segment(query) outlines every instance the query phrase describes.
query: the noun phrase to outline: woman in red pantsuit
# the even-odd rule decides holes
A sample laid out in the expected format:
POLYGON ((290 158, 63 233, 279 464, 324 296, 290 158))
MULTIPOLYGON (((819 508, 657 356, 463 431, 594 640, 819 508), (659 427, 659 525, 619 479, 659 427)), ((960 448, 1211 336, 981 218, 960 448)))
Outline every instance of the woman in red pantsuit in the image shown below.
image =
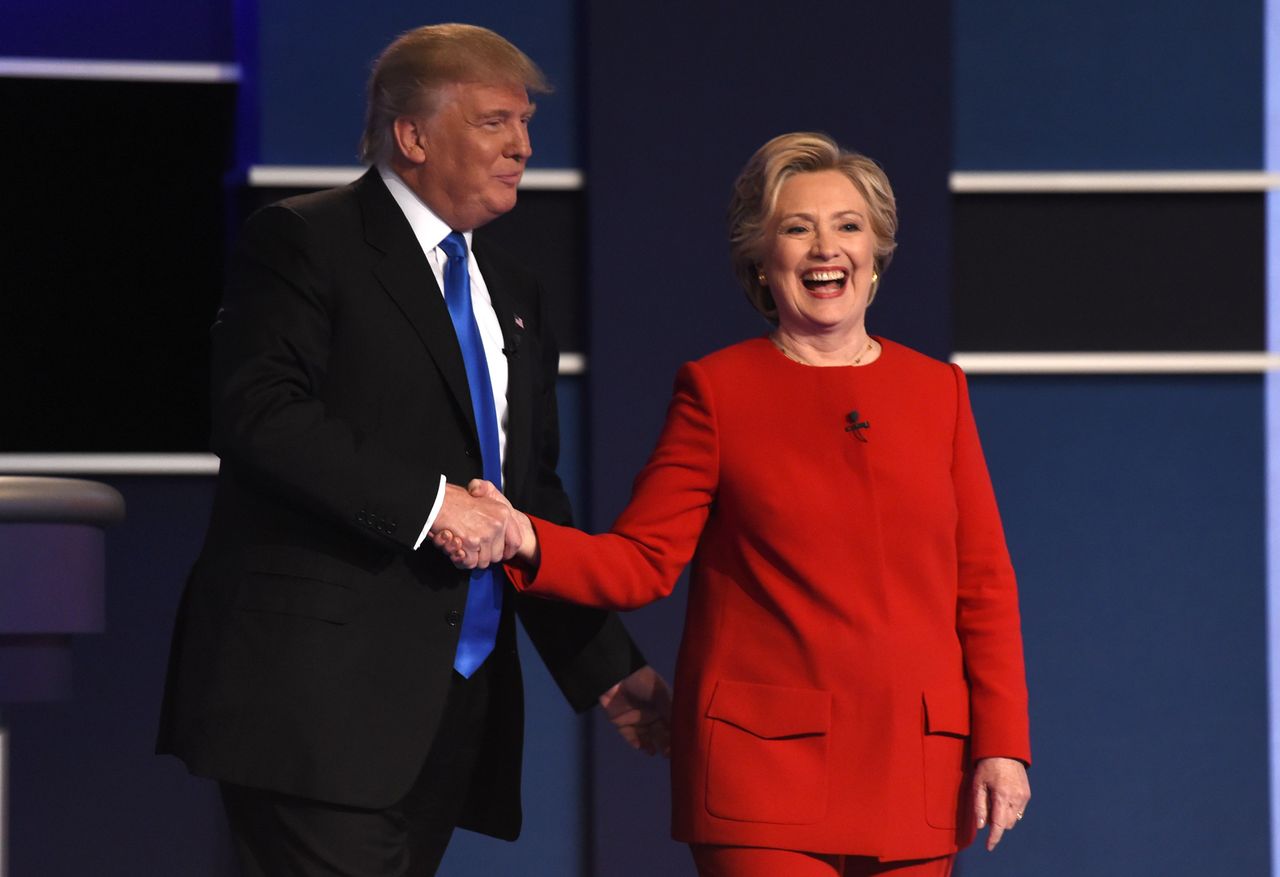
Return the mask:
MULTIPOLYGON (((961 371, 867 332, 863 317, 895 248, 896 214, 892 189, 879 166, 820 135, 803 133, 778 136, 756 152, 737 182, 730 211, 734 264, 752 302, 776 329, 688 364, 679 371, 665 428, 627 507, 608 534, 593 536, 533 518, 511 570, 517 586, 539 594, 612 609, 633 609, 669 594, 685 564, 693 562, 687 621, 678 659, 672 736, 673 834, 690 845, 702 875, 947 875, 955 852, 989 822, 989 849, 1021 818, 1029 796, 1027 703, 1015 581, 961 371)), ((440 541, 465 566, 468 551, 446 538, 440 541)))

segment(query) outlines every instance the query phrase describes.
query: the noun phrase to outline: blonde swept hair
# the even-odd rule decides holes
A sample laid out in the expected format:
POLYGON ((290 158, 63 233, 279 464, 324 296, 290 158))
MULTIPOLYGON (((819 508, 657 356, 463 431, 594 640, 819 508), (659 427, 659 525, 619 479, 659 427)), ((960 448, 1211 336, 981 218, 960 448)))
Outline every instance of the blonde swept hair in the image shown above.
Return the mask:
MULTIPOLYGON (((768 228, 782 185, 795 174, 832 170, 844 174, 867 202, 870 229, 875 237, 875 271, 882 276, 892 260, 898 223, 895 197, 886 174, 875 161, 861 154, 844 149, 826 134, 812 132, 793 132, 775 137, 763 145, 749 160, 735 182, 728 210, 731 266, 753 307, 771 323, 777 324, 777 308, 770 290, 758 281, 759 265, 768 228)), ((872 288, 868 305, 878 289, 878 281, 872 288)))
POLYGON ((521 86, 529 93, 546 94, 552 89, 541 69, 513 44, 489 29, 472 25, 451 23, 419 27, 402 34, 387 47, 375 61, 368 85, 365 124, 359 147, 360 160, 372 164, 389 160, 393 147, 393 124, 397 117, 419 114, 429 115, 436 110, 441 91, 450 84, 468 82, 521 86))

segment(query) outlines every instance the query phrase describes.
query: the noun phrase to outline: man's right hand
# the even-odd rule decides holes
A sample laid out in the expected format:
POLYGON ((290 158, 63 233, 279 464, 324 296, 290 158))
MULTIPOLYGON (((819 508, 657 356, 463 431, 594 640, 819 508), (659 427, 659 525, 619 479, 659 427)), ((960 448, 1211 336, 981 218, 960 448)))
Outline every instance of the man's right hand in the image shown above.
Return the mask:
POLYGON ((519 549, 523 538, 519 524, 509 503, 502 496, 476 496, 459 486, 446 483, 444 500, 430 531, 433 538, 447 531, 452 536, 452 544, 465 560, 464 565, 470 568, 484 568, 512 557, 519 549))

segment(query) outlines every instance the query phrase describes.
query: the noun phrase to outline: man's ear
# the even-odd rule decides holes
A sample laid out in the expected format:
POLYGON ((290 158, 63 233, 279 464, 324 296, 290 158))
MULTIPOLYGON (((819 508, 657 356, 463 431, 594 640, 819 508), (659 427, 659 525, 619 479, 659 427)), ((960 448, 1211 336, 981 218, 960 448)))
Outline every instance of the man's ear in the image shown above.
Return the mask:
POLYGON ((398 116, 393 123, 393 132, 396 149, 400 156, 411 164, 419 165, 424 163, 427 159, 427 141, 425 121, 421 116, 398 116))

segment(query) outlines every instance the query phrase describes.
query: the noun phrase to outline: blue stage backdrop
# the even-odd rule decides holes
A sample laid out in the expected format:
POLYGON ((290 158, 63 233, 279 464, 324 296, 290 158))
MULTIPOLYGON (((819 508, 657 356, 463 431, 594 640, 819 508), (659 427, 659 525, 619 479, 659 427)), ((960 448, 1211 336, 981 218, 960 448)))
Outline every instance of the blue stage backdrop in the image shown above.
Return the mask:
MULTIPOLYGON (((1263 322, 1263 194, 1096 198, 1115 233, 1104 247, 1072 246, 1092 210, 1078 198, 960 196, 955 241, 995 240, 986 263, 960 252, 954 304, 950 170, 1262 169, 1265 12, 1280 0, 1086 0, 1068 5, 1010 0, 818 0, 810 4, 585 3, 580 0, 344 4, 325 0, 112 0, 92 3, 10 0, 0 6, 0 57, 240 62, 242 84, 145 86, 217 92, 205 122, 225 126, 198 139, 240 143, 240 164, 353 164, 368 63, 395 33, 428 21, 461 20, 495 27, 541 63, 558 87, 537 114, 533 165, 586 170, 588 220, 561 237, 587 252, 589 385, 564 384, 565 473, 586 499, 589 524, 604 530, 622 506, 658 432, 679 363, 766 329, 730 278, 723 218, 731 180, 756 146, 784 130, 818 128, 882 161, 900 196, 901 246, 869 319, 872 329, 938 356, 951 353, 952 328, 977 322, 994 348, 1019 349, 1019 325, 974 318, 970 296, 1036 303, 1041 349, 1075 350, 1068 322, 1105 348, 1159 349, 1148 318, 1105 294, 1104 282, 1128 287, 1126 303, 1154 296, 1177 324, 1171 289, 1207 301, 1211 344, 1250 349, 1263 322), (1000 221, 1042 238, 1005 264, 1000 221), (1219 205, 1217 232, 1237 245, 1205 248, 1206 201, 1219 205), (1054 320, 1087 301, 1088 320, 1054 320), (1160 238, 1152 212, 1162 212, 1170 230, 1160 238), (235 130, 224 104, 236 89, 235 130), (1164 261, 1159 283, 1142 267, 1164 261)), ((1032 699, 1035 795, 1027 819, 994 856, 972 849, 959 863, 965 877, 1268 875, 1265 453, 1263 382, 1252 376, 973 377, 972 396, 1021 579, 1032 699)), ((211 493, 208 479, 117 478, 131 517, 109 535, 107 633, 77 640, 73 702, 10 707, 12 873, 228 877, 234 872, 213 787, 189 779, 176 761, 150 755, 170 624, 184 573, 197 552, 211 493)), ((516 845, 460 836, 441 876, 620 877, 692 874, 687 852, 669 839, 666 764, 627 752, 598 717, 576 720, 531 659, 526 838, 516 845)), ((145 173, 186 197, 221 185, 224 167, 195 169, 188 151, 142 134, 113 114, 113 141, 138 140, 134 155, 99 162, 94 174, 123 190, 131 173, 145 173)), ((95 272, 96 286, 67 279, 65 259, 40 264, 39 283, 3 288, 0 307, 84 291, 67 316, 139 307, 138 279, 95 272)), ((683 615, 683 594, 628 619, 650 658, 669 675, 683 615)), ((98 222, 91 235, 64 221, 54 225, 79 257, 105 244, 123 265, 140 264, 157 239, 98 222)), ((56 426, 107 392, 95 385, 78 405, 50 398, 32 415, 66 442, 87 434, 56 426)), ((169 224, 205 245, 221 239, 221 215, 169 224)), ((35 374, 25 359, 0 376, 0 387, 29 393, 35 374)), ((0 317, 0 345, 11 350, 33 324, 0 317)), ((44 141, 13 136, 10 165, 19 168, 44 141)), ((160 404, 141 397, 95 420, 136 425, 130 404, 160 404)), ((9 212, 48 239, 30 203, 9 212)), ((39 157, 58 169, 77 165, 42 148, 39 157)), ((62 80, 26 92, 64 95, 62 80)), ((188 287, 172 300, 208 306, 188 287)), ((48 203, 49 183, 25 188, 48 203)), ((83 93, 56 104, 85 108, 83 93)), ((110 388, 146 386, 136 375, 110 388)), ((103 376, 92 361, 77 374, 103 376)))
POLYGON ((1264 557, 1264 443, 1260 376, 1063 376, 974 377, 970 391, 1020 580, 1033 729, 1033 797, 1027 817, 992 856, 975 847, 963 855, 965 877, 1074 877, 1078 875, 1190 877, 1211 874, 1269 874, 1264 557), (1236 802, 1230 810, 1204 804, 1225 796, 1236 802))
POLYGON ((1220 3, 1209 0, 1076 0, 1070 3, 1036 3, 1017 0, 955 0, 955 168, 969 170, 1060 170, 1260 169, 1263 143, 1263 3, 1257 0, 1220 3))
POLYGON ((403 2, 350 4, 335 2, 317 4, 306 0, 281 0, 259 5, 257 31, 261 145, 255 163, 274 165, 347 165, 356 163, 356 147, 363 117, 365 83, 374 58, 396 34, 424 24, 455 21, 490 27, 514 42, 544 69, 557 91, 541 103, 537 112, 532 167, 571 168, 580 165, 577 65, 581 48, 578 38, 576 0, 543 0, 537 3, 520 3, 513 0, 443 0, 426 5, 403 2))
POLYGON ((231 62, 235 60, 234 19, 234 0, 93 0, 89 2, 42 2, 38 0, 6 0, 0 8, 0 57, 198 62, 231 62))

